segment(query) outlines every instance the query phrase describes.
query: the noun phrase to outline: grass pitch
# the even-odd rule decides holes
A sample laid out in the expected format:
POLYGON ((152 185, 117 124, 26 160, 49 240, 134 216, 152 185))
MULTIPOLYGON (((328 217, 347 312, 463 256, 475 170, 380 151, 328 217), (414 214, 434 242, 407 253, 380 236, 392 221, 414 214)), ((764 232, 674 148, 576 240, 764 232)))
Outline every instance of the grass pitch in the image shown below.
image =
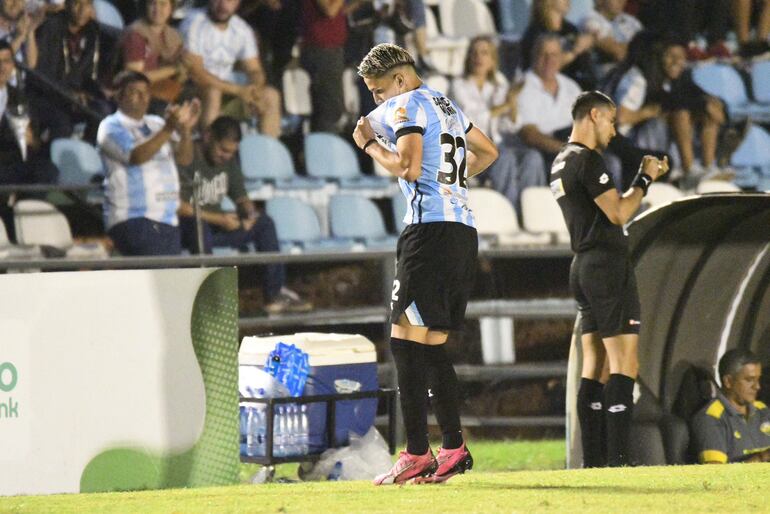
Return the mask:
MULTIPOLYGON (((479 465, 474 471, 442 485, 413 485, 376 488, 367 482, 328 482, 252 485, 196 489, 121 493, 0 498, 0 513, 50 512, 59 514, 93 512, 106 513, 241 513, 262 512, 297 513, 460 512, 465 513, 534 512, 770 512, 767 486, 770 482, 770 465, 758 464, 582 470, 508 471, 490 469, 496 467, 509 468, 505 458, 517 449, 523 454, 538 443, 481 444, 477 442, 472 447, 479 465)), ((551 450, 535 451, 541 459, 561 443, 540 443, 551 450)), ((526 469, 532 455, 523 459, 512 458, 509 462, 526 469)), ((546 465, 555 465, 554 459, 545 458, 546 465)), ((563 444, 560 457, 563 462, 563 444)))

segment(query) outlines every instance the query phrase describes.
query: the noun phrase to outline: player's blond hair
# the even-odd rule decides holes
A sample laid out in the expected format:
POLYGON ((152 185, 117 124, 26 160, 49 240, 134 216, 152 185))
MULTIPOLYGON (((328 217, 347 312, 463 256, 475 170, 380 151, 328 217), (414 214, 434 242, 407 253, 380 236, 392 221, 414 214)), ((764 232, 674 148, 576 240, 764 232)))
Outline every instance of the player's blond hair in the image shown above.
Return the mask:
POLYGON ((392 69, 399 66, 408 65, 414 67, 415 62, 411 55, 402 47, 388 43, 375 45, 362 60, 358 67, 357 71, 359 76, 369 78, 375 78, 380 77, 392 69))

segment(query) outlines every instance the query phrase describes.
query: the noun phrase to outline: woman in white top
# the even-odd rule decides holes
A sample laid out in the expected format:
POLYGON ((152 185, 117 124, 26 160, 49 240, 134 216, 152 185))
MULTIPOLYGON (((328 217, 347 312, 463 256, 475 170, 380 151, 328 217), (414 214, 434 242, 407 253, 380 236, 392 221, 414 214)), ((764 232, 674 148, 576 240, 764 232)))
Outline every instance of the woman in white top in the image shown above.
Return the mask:
POLYGON ((493 188, 506 196, 520 214, 519 202, 520 194, 524 187, 544 184, 543 159, 537 151, 524 147, 513 134, 516 130, 517 96, 523 83, 509 87, 509 83, 499 70, 499 61, 497 49, 492 39, 486 36, 479 36, 471 40, 466 57, 463 76, 454 80, 452 84, 452 96, 472 123, 493 139, 498 146, 500 153, 499 158, 486 173, 491 180, 493 188))

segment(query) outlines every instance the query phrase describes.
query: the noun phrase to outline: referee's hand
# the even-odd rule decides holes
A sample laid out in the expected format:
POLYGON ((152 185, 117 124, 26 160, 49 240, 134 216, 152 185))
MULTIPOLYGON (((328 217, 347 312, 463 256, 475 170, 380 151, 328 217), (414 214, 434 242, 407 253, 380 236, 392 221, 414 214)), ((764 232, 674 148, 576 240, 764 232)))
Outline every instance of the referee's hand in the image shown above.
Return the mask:
POLYGON ((669 165, 667 155, 661 160, 654 156, 650 155, 645 155, 642 160, 641 166, 640 167, 642 172, 650 176, 655 181, 669 171, 669 165))

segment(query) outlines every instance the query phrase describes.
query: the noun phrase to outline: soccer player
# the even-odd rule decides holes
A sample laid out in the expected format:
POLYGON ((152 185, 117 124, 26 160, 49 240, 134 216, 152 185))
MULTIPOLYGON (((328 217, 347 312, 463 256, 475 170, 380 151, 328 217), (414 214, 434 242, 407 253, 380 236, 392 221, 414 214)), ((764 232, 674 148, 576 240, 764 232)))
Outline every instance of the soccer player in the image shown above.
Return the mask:
POLYGON ((609 97, 596 90, 579 95, 572 107, 573 126, 569 141, 553 161, 550 177, 551 189, 562 211, 570 233, 571 247, 575 254, 570 271, 570 288, 575 296, 581 316, 582 378, 577 400, 577 406, 582 438, 584 467, 628 465, 628 441, 633 403, 633 389, 638 370, 637 348, 640 325, 640 306, 633 268, 628 257, 627 244, 622 227, 637 212, 650 184, 668 171, 668 159, 659 160, 653 156, 644 156, 638 173, 628 191, 621 195, 618 191, 600 153, 615 135, 616 106, 609 97), (609 380, 605 378, 606 363, 609 369, 609 380))
POLYGON ((397 178, 407 201, 406 227, 400 237, 397 248, 397 266, 391 299, 391 348, 396 367, 408 446, 391 470, 375 479, 375 485, 398 484, 413 480, 420 482, 441 482, 472 468, 473 460, 464 443, 460 426, 458 382, 454 369, 444 347, 449 331, 461 327, 476 265, 478 240, 473 215, 467 204, 467 179, 482 172, 497 158, 498 152, 493 142, 469 121, 452 100, 423 84, 415 69, 415 62, 410 54, 396 45, 382 44, 373 47, 357 68, 378 107, 366 117, 359 120, 353 135, 357 145, 397 178), (432 394, 433 408, 443 434, 442 446, 435 459, 429 445, 427 429, 428 388, 432 394))

